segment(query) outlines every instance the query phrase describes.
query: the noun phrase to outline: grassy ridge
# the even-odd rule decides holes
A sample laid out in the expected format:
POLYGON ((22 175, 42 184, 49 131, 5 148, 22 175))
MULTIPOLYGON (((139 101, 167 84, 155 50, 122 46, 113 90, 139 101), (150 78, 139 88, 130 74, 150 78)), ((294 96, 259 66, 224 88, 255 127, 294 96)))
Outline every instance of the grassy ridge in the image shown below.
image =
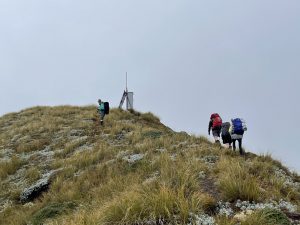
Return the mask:
MULTIPOLYGON (((191 136, 184 133, 177 133, 160 123, 159 119, 150 113, 127 112, 115 109, 105 119, 105 126, 100 128, 95 106, 80 107, 62 106, 59 107, 37 107, 6 115, 0 118, 0 147, 1 158, 9 159, 0 163, 1 188, 0 193, 0 224, 99 224, 142 224, 149 222, 164 221, 164 224, 188 224, 192 219, 191 215, 207 214, 213 217, 218 224, 236 224, 235 219, 219 216, 217 211, 219 201, 235 202, 237 199, 260 202, 283 199, 300 206, 300 191, 298 186, 299 176, 291 173, 279 162, 274 160, 269 156, 257 156, 249 153, 245 158, 241 158, 238 154, 211 144, 206 138, 191 136), (49 170, 59 170, 48 191, 31 203, 22 205, 18 200, 18 193, 39 179, 49 170), (144 155, 142 159, 134 163, 127 162, 124 157, 136 154, 144 155)), ((263 217, 266 221, 270 212, 258 212, 248 217, 248 221, 263 217)), ((252 224, 246 220, 243 224, 252 224)), ((275 218, 282 218, 275 213, 275 218)))

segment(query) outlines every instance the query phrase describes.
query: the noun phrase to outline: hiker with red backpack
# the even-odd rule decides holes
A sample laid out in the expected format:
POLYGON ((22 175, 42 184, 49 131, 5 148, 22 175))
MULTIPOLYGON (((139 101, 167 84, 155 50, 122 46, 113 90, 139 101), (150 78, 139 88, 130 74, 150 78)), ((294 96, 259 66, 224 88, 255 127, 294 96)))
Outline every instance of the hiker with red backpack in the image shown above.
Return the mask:
POLYGON ((98 103, 99 105, 97 109, 98 112, 100 116, 100 124, 103 125, 104 118, 106 114, 109 114, 109 103, 107 102, 102 102, 101 99, 98 99, 98 103))
POLYGON ((220 144, 220 137, 222 122, 222 120, 219 114, 217 113, 213 113, 210 118, 210 120, 208 129, 208 133, 210 136, 210 131, 212 131, 213 136, 215 140, 215 144, 216 143, 220 144))
POLYGON ((244 152, 242 148, 242 142, 243 136, 245 131, 247 131, 247 127, 245 122, 243 119, 239 118, 236 118, 231 120, 231 136, 233 147, 234 152, 236 149, 236 141, 238 141, 239 145, 239 149, 240 155, 244 155, 244 152))

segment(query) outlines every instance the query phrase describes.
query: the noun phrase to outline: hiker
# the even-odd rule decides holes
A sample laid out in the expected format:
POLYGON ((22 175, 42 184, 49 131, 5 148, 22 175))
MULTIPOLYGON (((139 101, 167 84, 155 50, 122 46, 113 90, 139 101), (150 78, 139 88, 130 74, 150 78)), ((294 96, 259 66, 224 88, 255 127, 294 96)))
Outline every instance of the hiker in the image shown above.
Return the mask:
POLYGON ((226 123, 222 123, 221 128, 221 135, 223 142, 224 146, 225 144, 227 148, 231 148, 232 147, 231 145, 232 141, 230 132, 231 124, 230 122, 224 122, 226 123))
POLYGON ((244 152, 242 148, 242 141, 244 133, 247 129, 247 128, 246 124, 244 120, 240 118, 236 118, 231 120, 231 136, 233 147, 234 152, 236 149, 236 141, 238 141, 239 147, 239 149, 240 155, 244 155, 244 152))
POLYGON ((109 114, 109 103, 107 102, 102 102, 101 99, 98 99, 98 103, 99 105, 97 109, 97 110, 100 115, 100 124, 103 125, 104 118, 106 114, 109 114))
POLYGON ((210 120, 208 129, 208 133, 210 136, 210 131, 212 131, 213 136, 215 140, 215 143, 220 144, 220 136, 221 130, 222 120, 218 113, 213 113, 210 118, 210 120))

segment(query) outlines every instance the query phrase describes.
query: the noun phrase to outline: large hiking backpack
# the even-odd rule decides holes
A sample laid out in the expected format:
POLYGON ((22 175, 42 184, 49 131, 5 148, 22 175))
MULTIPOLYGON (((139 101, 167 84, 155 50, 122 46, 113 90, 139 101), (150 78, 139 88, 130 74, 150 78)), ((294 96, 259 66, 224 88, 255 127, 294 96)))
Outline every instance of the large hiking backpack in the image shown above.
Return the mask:
POLYGON ((221 131, 222 136, 224 136, 230 134, 231 123, 230 122, 226 122, 222 124, 221 131))
POLYGON ((235 134, 242 135, 245 133, 243 132, 247 130, 246 122, 242 119, 238 118, 230 120, 232 121, 232 133, 235 134))
POLYGON ((218 113, 215 113, 211 115, 211 120, 213 121, 212 128, 219 127, 221 127, 222 123, 222 120, 218 113))
POLYGON ((109 110, 110 110, 109 106, 109 102, 104 102, 104 110, 105 114, 109 114, 109 110))

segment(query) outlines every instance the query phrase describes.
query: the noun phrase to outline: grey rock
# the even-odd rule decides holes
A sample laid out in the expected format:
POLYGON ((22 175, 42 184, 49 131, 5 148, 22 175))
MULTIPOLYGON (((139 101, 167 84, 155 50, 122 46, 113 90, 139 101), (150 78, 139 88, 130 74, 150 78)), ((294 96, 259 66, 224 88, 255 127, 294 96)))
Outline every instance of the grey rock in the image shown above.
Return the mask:
POLYGON ((123 160, 126 161, 131 164, 135 163, 143 159, 145 155, 143 154, 133 154, 135 155, 131 155, 123 157, 123 160))
POLYGON ((51 171, 43 175, 43 177, 30 187, 24 189, 20 196, 20 200, 23 204, 24 203, 31 201, 40 196, 41 193, 47 190, 50 184, 50 181, 52 177, 58 170, 54 170, 56 171, 51 171))

